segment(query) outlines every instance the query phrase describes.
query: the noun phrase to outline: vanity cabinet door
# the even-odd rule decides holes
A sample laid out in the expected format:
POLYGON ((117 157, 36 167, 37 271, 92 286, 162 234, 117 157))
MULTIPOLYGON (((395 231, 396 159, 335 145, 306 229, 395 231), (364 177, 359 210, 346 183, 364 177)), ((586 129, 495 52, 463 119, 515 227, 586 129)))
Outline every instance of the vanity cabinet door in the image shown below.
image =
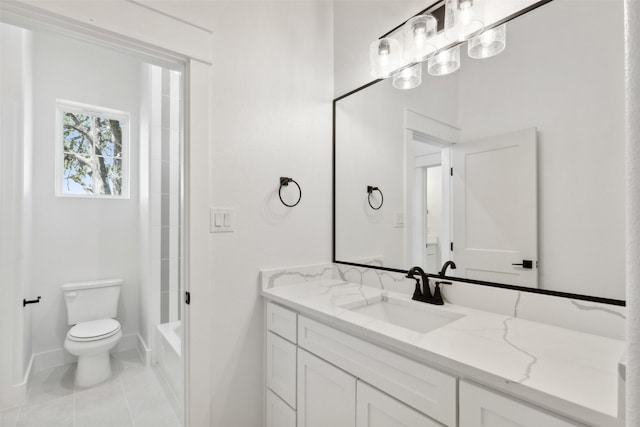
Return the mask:
POLYGON ((294 409, 296 408, 296 353, 297 347, 288 341, 270 332, 267 332, 267 354, 266 381, 267 387, 275 393, 294 409))
POLYGON ((276 395, 271 390, 267 390, 266 397, 266 427, 296 427, 296 416, 295 411, 276 395))
POLYGON ((357 386, 357 422, 356 427, 441 427, 442 425, 423 414, 359 380, 357 386))
POLYGON ((498 394, 464 381, 460 381, 459 403, 460 413, 460 427, 574 427, 581 426, 581 424, 573 423, 550 414, 540 409, 536 409, 523 403, 498 394))
POLYGON ((354 427, 356 419, 356 379, 347 373, 299 348, 298 353, 298 398, 297 413, 298 427, 354 427))

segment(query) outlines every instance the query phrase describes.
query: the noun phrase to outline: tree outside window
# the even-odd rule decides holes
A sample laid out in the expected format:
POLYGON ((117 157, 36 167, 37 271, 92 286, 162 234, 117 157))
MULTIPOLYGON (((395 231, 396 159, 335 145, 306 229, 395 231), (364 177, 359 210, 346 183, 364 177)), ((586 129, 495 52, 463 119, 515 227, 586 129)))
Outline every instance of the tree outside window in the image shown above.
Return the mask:
POLYGON ((81 195, 115 197, 127 197, 124 186, 126 161, 124 157, 128 125, 128 116, 121 114, 115 114, 109 110, 98 111, 100 108, 59 103, 59 116, 62 123, 62 195, 81 195))

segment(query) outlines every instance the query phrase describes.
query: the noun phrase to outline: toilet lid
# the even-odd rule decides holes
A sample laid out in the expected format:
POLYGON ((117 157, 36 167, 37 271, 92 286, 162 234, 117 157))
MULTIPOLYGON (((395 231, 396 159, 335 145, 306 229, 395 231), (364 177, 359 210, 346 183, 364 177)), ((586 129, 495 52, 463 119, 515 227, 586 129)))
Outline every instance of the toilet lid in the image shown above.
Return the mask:
POLYGON ((108 318, 110 319, 102 319, 79 323, 71 328, 68 333, 69 338, 80 341, 86 341, 106 338, 115 334, 120 330, 120 325, 117 320, 108 318))

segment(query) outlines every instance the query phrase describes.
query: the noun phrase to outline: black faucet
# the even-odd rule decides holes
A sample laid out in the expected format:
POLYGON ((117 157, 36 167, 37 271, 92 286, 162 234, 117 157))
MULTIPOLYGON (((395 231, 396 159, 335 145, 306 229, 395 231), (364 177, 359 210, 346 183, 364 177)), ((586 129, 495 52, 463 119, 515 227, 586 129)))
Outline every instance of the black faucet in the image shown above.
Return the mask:
POLYGON ((437 281, 434 296, 431 295, 429 284, 429 279, 422 268, 415 266, 408 271, 406 278, 412 278, 416 280, 416 284, 412 300, 414 300, 436 305, 443 305, 444 303, 440 291, 439 284, 442 283, 437 281), (420 279, 422 279, 422 292, 420 289, 420 279), (420 277, 415 277, 418 273, 420 277))
POLYGON ((446 275, 446 271, 448 267, 451 267, 451 269, 456 269, 456 265, 454 261, 449 260, 445 262, 440 272, 439 273, 440 277, 444 277, 446 275))

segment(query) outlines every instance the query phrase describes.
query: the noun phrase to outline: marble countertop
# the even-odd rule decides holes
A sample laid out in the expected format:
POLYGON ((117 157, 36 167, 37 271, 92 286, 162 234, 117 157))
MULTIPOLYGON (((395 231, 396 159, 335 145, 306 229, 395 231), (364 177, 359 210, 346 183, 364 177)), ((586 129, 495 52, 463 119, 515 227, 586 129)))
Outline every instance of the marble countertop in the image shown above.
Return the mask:
POLYGON ((437 306, 412 301, 405 295, 339 280, 322 280, 263 289, 262 293, 265 298, 289 307, 302 314, 331 325, 359 337, 463 378, 475 381, 590 425, 605 426, 622 426, 623 422, 617 419, 618 403, 618 364, 625 351, 625 342, 530 321, 449 304, 437 306), (443 311, 463 316, 430 332, 422 333, 379 320, 350 310, 350 307, 379 302, 383 297, 402 304, 418 304, 419 310, 443 311))

